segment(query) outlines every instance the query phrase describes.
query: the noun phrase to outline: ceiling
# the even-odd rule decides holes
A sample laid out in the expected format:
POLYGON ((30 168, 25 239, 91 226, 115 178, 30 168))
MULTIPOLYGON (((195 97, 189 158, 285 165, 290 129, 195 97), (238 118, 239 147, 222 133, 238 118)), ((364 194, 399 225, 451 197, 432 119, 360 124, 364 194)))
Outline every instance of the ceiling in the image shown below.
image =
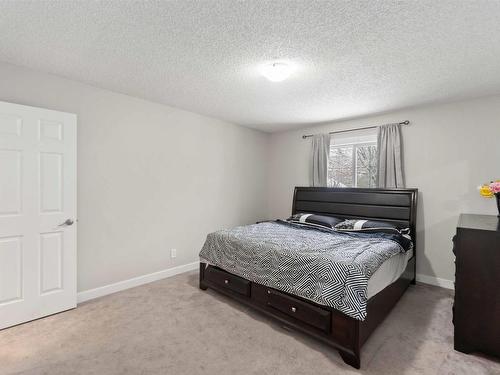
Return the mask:
POLYGON ((278 131, 317 123, 361 116, 439 101, 447 101, 500 93, 500 2, 496 1, 319 1, 79 1, 20 1, 4 0, 0 2, 0 60, 77 80, 96 86, 166 104, 266 131, 278 131), (259 75, 259 64, 276 59, 288 61, 296 66, 296 72, 287 80, 276 84, 259 75))

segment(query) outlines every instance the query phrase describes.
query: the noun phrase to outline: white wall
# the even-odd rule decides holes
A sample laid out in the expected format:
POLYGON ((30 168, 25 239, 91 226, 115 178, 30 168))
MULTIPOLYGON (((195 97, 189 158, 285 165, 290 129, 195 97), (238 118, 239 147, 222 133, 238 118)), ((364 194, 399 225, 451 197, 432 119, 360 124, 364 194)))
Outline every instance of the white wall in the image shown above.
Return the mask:
POLYGON ((269 135, 180 110, 6 64, 0 64, 0 100, 78 114, 78 290, 82 291, 195 261, 207 233, 216 229, 254 222, 267 214, 266 167, 269 135), (170 259, 170 248, 177 248, 177 259, 170 259))
POLYGON ((293 186, 308 184, 309 141, 302 139, 300 135, 404 120, 409 118, 411 125, 403 128, 407 185, 421 190, 418 220, 419 259, 418 274, 452 281, 454 272, 451 250, 451 239, 460 212, 496 214, 494 201, 479 197, 476 188, 478 184, 500 177, 500 96, 456 103, 424 107, 365 118, 269 135, 166 106, 103 90, 53 76, 5 64, 0 64, 0 100, 76 113, 78 117, 78 290, 82 291, 195 261, 206 234, 220 228, 253 222, 258 219, 284 217, 290 214, 293 186), (170 248, 177 248, 178 258, 170 259, 170 248))
POLYGON ((270 145, 270 158, 269 217, 285 217, 290 214, 293 186, 308 185, 308 164, 311 141, 301 139, 302 134, 308 134, 409 120, 412 124, 403 128, 406 176, 407 186, 419 188, 418 230, 417 237, 419 254, 417 268, 422 280, 432 281, 424 276, 449 280, 454 279, 454 267, 451 249, 451 239, 454 233, 460 212, 473 213, 496 214, 496 206, 493 200, 483 198, 478 195, 477 186, 492 179, 500 179, 500 96, 468 101, 411 109, 378 116, 323 125, 318 127, 272 134, 270 145))

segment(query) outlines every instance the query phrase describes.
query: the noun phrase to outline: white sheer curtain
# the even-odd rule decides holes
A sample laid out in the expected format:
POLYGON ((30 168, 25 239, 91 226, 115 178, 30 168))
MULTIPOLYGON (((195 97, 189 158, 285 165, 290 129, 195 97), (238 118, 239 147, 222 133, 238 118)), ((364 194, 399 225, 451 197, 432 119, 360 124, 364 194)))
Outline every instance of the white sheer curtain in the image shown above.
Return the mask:
POLYGON ((314 187, 326 187, 327 185, 328 161, 330 149, 330 134, 320 134, 312 136, 312 143, 310 169, 310 185, 314 187))
POLYGON ((378 187, 383 188, 405 188, 404 178, 403 155, 400 124, 396 123, 394 124, 389 124, 378 127, 377 145, 378 159, 378 187))

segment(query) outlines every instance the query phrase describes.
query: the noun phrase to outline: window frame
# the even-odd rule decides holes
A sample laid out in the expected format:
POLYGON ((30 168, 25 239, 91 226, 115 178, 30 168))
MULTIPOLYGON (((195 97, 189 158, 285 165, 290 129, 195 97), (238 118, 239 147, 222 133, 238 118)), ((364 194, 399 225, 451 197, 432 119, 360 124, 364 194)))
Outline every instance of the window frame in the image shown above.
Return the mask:
MULTIPOLYGON (((352 155, 353 174, 352 179, 352 187, 357 188, 358 181, 358 175, 357 171, 358 167, 357 153, 358 147, 367 146, 377 146, 377 141, 362 141, 360 142, 351 142, 341 143, 330 145, 330 148, 328 158, 328 164, 332 163, 331 162, 331 150, 334 148, 339 148, 348 146, 352 146, 353 150, 352 155)), ((327 182, 329 179, 327 175, 327 182)))

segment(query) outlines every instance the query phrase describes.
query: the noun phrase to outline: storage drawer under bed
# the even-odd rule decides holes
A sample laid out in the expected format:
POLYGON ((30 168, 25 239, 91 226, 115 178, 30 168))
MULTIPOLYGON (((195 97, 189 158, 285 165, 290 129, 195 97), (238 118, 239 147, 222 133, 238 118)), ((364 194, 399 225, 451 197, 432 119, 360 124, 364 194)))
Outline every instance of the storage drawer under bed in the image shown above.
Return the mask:
POLYGON ((228 290, 239 294, 245 296, 250 296, 251 286, 251 282, 245 279, 225 271, 217 267, 209 266, 205 271, 205 280, 217 286, 222 289, 228 290))
POLYGON ((331 326, 331 311, 313 305, 300 299, 277 290, 256 284, 253 284, 253 298, 263 305, 272 310, 277 311, 300 322, 321 330, 322 332, 329 333, 331 326))

